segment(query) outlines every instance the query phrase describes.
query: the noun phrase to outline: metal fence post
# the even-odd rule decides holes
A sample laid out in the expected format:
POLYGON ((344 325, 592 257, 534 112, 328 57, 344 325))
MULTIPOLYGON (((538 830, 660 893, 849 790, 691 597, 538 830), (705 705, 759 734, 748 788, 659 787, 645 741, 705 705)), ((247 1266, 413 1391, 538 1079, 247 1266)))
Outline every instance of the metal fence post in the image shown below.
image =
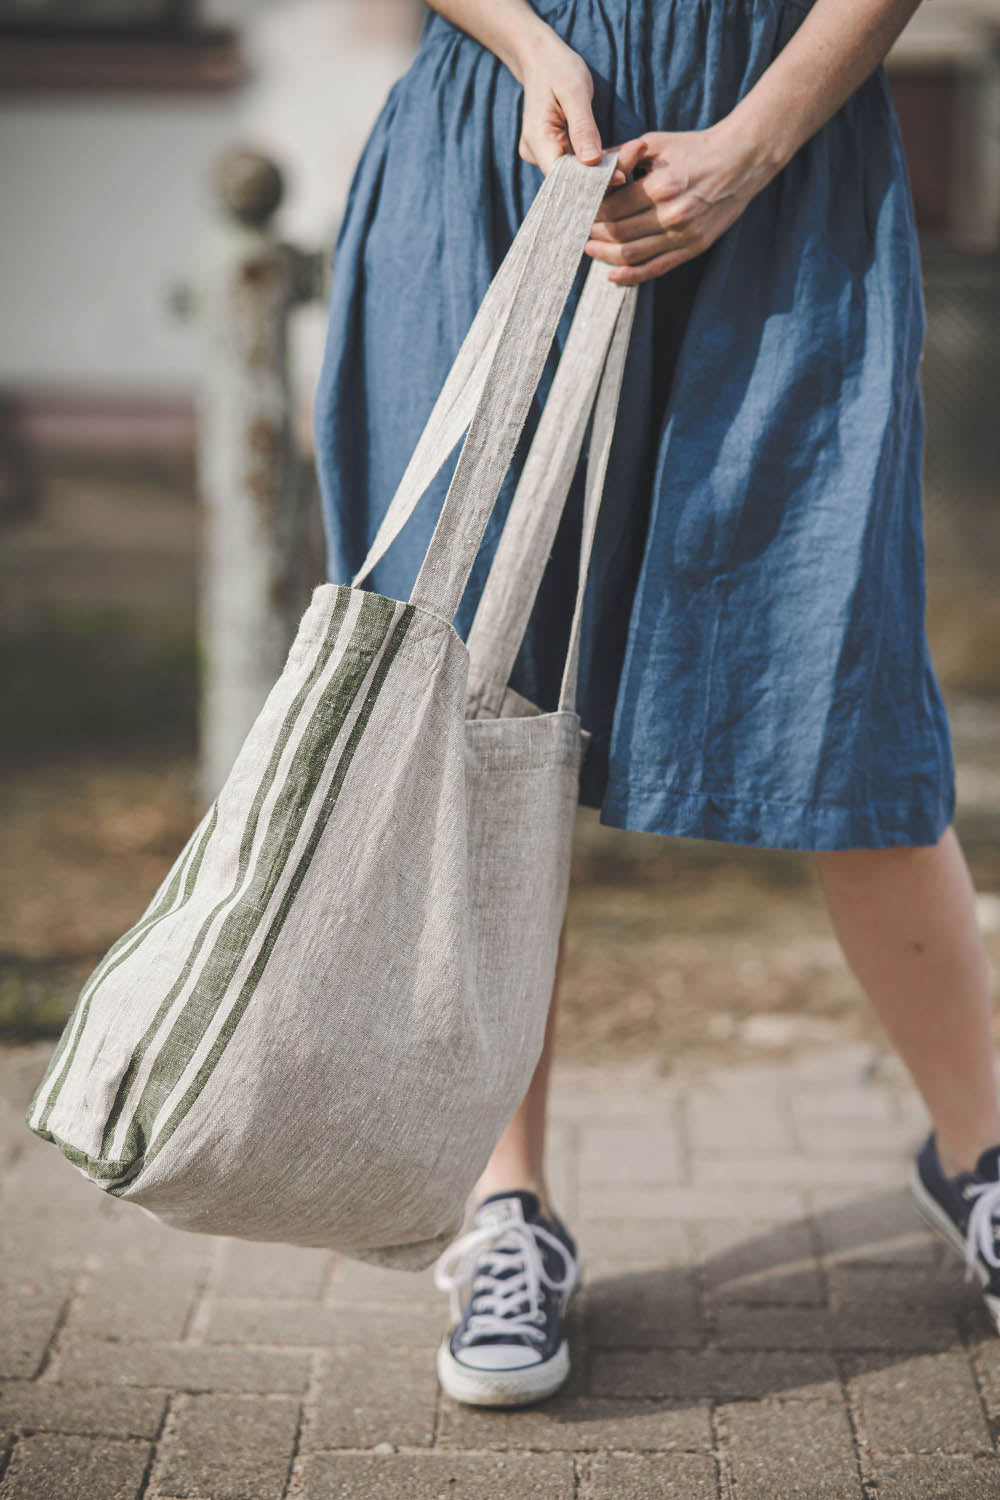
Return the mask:
POLYGON ((320 580, 308 576, 316 548, 310 544, 309 508, 315 503, 311 467, 304 462, 295 440, 288 358, 288 320, 296 304, 321 295, 326 254, 297 251, 279 240, 273 221, 284 192, 280 170, 266 157, 249 149, 232 149, 219 158, 214 184, 223 212, 197 293, 197 310, 204 342, 203 367, 198 398, 198 476, 203 509, 199 623, 201 666, 199 792, 206 802, 216 795, 247 732, 282 667, 310 584, 320 580))

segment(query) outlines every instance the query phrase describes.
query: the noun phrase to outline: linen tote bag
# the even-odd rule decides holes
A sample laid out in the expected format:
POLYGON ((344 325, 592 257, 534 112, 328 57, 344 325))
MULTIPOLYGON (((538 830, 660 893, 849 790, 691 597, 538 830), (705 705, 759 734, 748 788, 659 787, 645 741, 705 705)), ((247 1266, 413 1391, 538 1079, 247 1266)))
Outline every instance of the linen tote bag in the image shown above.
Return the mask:
POLYGON ((363 566, 350 584, 317 586, 282 671, 219 793, 139 921, 114 945, 85 985, 26 1118, 99 1187, 187 1230, 331 1248, 358 1259, 414 1269, 428 1264, 459 1229, 466 1200, 502 1130, 522 1099, 540 1052, 565 905, 581 755, 588 738, 574 709, 584 588, 634 308, 634 290, 613 286, 601 264, 592 265, 466 643, 452 624, 616 159, 611 153, 595 168, 563 157, 544 181, 471 327, 363 566), (577 600, 557 710, 545 712, 509 688, 509 679, 592 415, 577 600), (456 470, 409 600, 401 602, 358 587, 467 428, 456 470))

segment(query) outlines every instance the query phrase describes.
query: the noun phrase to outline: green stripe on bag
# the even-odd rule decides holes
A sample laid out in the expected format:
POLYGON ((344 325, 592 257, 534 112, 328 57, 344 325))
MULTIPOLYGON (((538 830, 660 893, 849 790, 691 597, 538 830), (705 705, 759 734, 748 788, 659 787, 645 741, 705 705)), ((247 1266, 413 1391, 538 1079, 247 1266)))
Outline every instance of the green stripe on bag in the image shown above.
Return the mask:
POLYGON ((146 1055, 173 1003, 190 974, 217 916, 235 897, 246 876, 264 803, 273 785, 281 758, 309 696, 320 679, 336 647, 350 602, 350 593, 348 589, 338 595, 329 623, 327 634, 308 673, 289 706, 253 799, 242 834, 235 877, 228 893, 215 904, 200 928, 180 974, 159 1006, 144 1034, 137 1044, 122 1079, 106 1123, 99 1156, 105 1157, 110 1149, 117 1124, 126 1106, 130 1092, 146 1055))
MULTIPOLYGON (((329 757, 330 749, 357 699, 359 691, 388 635, 397 606, 393 601, 376 594, 365 594, 351 638, 314 710, 277 797, 253 875, 247 887, 226 917, 192 992, 175 1020, 146 1080, 121 1147, 112 1162, 107 1159, 113 1143, 113 1126, 109 1123, 101 1153, 105 1172, 119 1177, 150 1146, 148 1132, 184 1072, 228 992, 248 945, 253 941, 269 901, 282 876, 329 757)), ((192 955, 164 1004, 172 1003, 189 977, 195 960, 192 955)))
MULTIPOLYGON (((252 998, 283 927, 287 914, 308 871, 316 849, 337 801, 341 788, 382 686, 414 613, 413 606, 407 606, 398 621, 378 666, 365 701, 348 738, 306 846, 251 970, 233 1006, 201 1067, 167 1122, 150 1143, 144 1158, 144 1167, 162 1150, 204 1088, 223 1054, 252 998)), ((116 1196, 127 1188, 127 1183, 108 1188, 116 1196)))
POLYGON ((114 944, 83 989, 57 1049, 37 1090, 28 1113, 29 1125, 38 1104, 43 1100, 49 1080, 56 1074, 64 1054, 69 1049, 65 1065, 55 1082, 37 1123, 30 1126, 40 1134, 48 1134, 45 1127, 70 1070, 87 1021, 93 996, 106 977, 133 952, 147 932, 167 916, 182 909, 193 892, 206 850, 217 824, 218 808, 214 802, 177 859, 175 872, 165 889, 161 901, 155 901, 148 912, 114 944), (197 841, 193 856, 185 867, 184 857, 197 841), (182 881, 184 889, 179 902, 174 903, 182 881))

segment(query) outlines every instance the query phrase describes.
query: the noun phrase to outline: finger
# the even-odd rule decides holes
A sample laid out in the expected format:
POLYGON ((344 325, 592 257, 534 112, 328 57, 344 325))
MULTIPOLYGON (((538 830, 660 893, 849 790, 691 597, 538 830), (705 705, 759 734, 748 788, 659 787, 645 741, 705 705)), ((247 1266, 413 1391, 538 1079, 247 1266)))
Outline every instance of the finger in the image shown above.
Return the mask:
POLYGON ((586 164, 595 164, 601 160, 603 152, 600 136, 589 102, 580 99, 563 104, 570 143, 575 155, 586 164))
POLYGON ((632 267, 613 267, 608 274, 608 279, 615 284, 628 286, 641 284, 657 278, 681 264, 694 258, 704 247, 699 244, 682 249, 673 250, 657 256, 641 265, 632 267))
POLYGON ((661 232, 620 244, 609 243, 591 238, 585 246, 586 252, 594 258, 615 267, 633 267, 641 265, 657 256, 683 247, 684 242, 674 237, 667 238, 661 232))
POLYGON ((648 185, 648 177, 644 177, 626 185, 604 199, 597 217, 599 221, 610 222, 648 210, 655 202, 648 185))
POLYGON ((622 243, 642 237, 664 232, 666 227, 659 220, 656 209, 654 208, 608 223, 595 223, 591 231, 592 238, 610 243, 622 243))

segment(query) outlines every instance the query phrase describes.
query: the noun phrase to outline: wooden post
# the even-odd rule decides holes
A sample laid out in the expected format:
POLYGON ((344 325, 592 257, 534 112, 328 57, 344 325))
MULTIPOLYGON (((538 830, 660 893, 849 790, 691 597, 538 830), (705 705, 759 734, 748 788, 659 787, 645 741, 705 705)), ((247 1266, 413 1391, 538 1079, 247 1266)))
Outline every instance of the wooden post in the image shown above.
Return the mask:
POLYGON ((199 791, 206 802, 215 796, 284 661, 309 588, 309 562, 316 549, 309 545, 308 507, 314 503, 314 486, 296 445, 288 361, 289 315, 298 303, 321 294, 325 255, 300 252, 278 240, 273 220, 283 194, 282 176, 273 162, 255 151, 233 148, 218 161, 214 181, 223 212, 196 300, 204 341, 203 375, 198 400, 198 470, 203 512, 200 594, 201 689, 199 791))

